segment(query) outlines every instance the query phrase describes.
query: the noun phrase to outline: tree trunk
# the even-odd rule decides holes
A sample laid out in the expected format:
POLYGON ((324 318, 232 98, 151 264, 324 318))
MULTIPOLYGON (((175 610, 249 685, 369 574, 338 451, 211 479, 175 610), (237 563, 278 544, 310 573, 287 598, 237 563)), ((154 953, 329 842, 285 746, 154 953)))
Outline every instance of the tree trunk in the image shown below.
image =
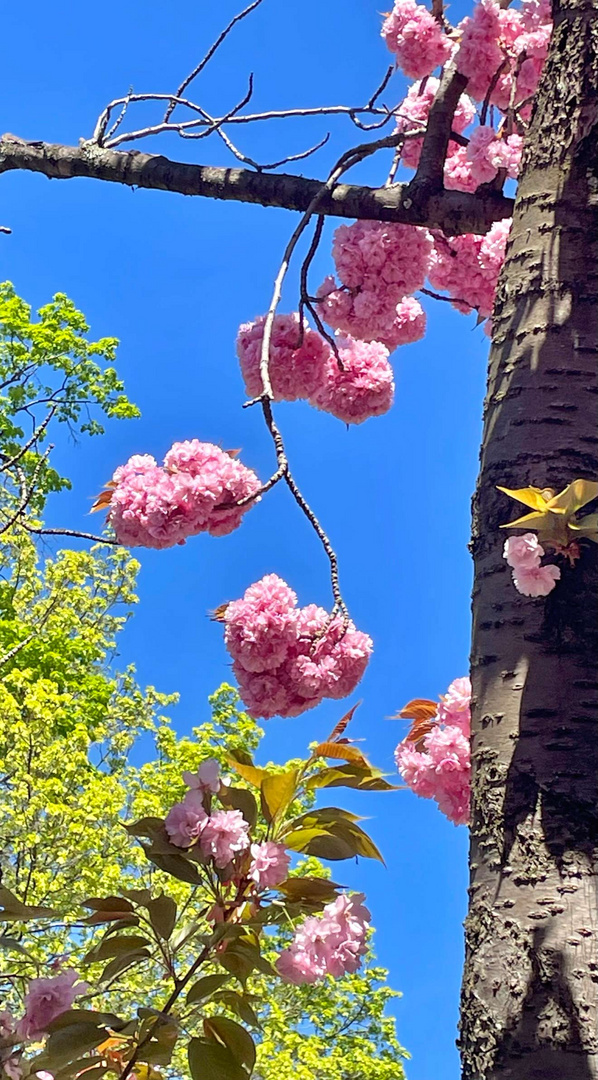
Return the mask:
POLYGON ((498 525, 515 517, 515 506, 495 485, 562 489, 576 478, 598 479, 598 0, 554 0, 555 31, 530 127, 509 248, 496 303, 479 481, 474 502, 473 544, 474 562, 472 669, 473 688, 471 878, 460 1038, 464 1080, 596 1080, 598 1076, 598 878, 598 546, 586 542, 575 568, 561 562, 562 580, 545 600, 520 596, 501 553, 505 538, 498 525))

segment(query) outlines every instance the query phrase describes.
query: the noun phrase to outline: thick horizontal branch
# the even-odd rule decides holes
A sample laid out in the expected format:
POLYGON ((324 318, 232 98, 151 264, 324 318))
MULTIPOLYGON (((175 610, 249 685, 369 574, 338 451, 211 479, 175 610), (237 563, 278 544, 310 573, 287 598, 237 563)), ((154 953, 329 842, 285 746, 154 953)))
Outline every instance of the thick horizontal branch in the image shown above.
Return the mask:
MULTIPOLYGON (((254 172, 245 169, 204 166, 173 161, 163 156, 103 149, 92 143, 83 143, 78 147, 40 142, 27 142, 11 135, 0 138, 0 173, 15 170, 37 172, 54 179, 85 177, 142 188, 162 190, 188 195, 271 206, 304 212, 323 186, 321 181, 295 175, 254 172)), ((474 195, 453 191, 431 191, 413 189, 407 184, 397 184, 384 188, 339 184, 318 203, 318 215, 396 222, 439 228, 449 235, 486 231, 493 222, 512 215, 513 201, 497 192, 479 192, 474 195)))

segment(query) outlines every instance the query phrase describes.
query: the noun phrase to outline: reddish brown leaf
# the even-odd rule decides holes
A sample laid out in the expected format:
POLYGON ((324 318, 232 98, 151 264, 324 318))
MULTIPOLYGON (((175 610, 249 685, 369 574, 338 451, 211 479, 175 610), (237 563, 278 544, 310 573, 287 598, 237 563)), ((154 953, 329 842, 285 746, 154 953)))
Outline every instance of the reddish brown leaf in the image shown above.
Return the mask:
POLYGON ((334 742, 327 741, 318 745, 314 751, 314 755, 319 756, 343 760, 352 763, 368 766, 370 765, 360 749, 353 745, 338 741, 334 742))
POLYGON ((107 509, 110 505, 115 484, 111 483, 107 488, 100 493, 91 508, 90 513, 92 513, 107 509))
POLYGON ((334 728, 326 742, 333 742, 340 739, 351 721, 357 708, 362 702, 357 702, 339 721, 334 728))
POLYGON ((212 621, 223 623, 225 620, 225 614, 230 602, 225 602, 220 605, 215 609, 209 612, 209 616, 212 621))
POLYGON ((405 719, 412 719, 416 721, 423 720, 432 720, 436 715, 438 707, 437 703, 428 699, 413 699, 404 706, 399 713, 392 717, 394 719, 398 718, 405 719))
POLYGON ((239 456, 241 452, 241 448, 237 448, 235 449, 228 449, 224 451, 229 457, 234 458, 238 457, 239 456))

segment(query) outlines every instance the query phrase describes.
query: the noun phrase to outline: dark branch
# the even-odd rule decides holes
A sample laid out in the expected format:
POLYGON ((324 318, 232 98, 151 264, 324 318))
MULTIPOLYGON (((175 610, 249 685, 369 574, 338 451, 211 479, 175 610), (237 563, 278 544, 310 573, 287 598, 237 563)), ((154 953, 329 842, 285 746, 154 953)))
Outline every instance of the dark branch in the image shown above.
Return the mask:
MULTIPOLYGON (((85 177, 137 187, 162 190, 188 195, 277 207, 304 212, 322 188, 322 181, 286 174, 255 173, 244 169, 214 167, 176 162, 162 156, 111 151, 86 143, 76 147, 38 142, 26 142, 14 136, 4 136, 0 141, 0 173, 17 169, 41 173, 49 178, 63 179, 85 177)), ((406 184, 397 184, 390 188, 373 188, 355 185, 339 184, 318 203, 318 213, 326 216, 399 222, 442 229, 447 235, 486 232, 493 222, 512 215, 513 201, 498 192, 471 195, 455 191, 417 191, 406 184)))

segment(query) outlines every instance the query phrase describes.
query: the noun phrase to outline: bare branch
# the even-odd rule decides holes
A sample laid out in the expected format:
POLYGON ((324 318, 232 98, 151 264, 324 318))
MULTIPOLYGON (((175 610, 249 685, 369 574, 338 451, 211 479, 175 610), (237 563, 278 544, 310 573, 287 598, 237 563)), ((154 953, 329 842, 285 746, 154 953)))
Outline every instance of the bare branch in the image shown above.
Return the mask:
POLYGON ((420 159, 415 178, 412 182, 414 189, 421 187, 441 189, 443 185, 443 171, 452 129, 452 122, 459 99, 467 84, 467 78, 458 72, 452 61, 446 67, 430 111, 426 132, 423 141, 420 159))
POLYGON ((114 546, 121 546, 117 540, 103 536, 77 530, 62 528, 33 527, 23 523, 23 526, 29 533, 37 535, 58 535, 89 540, 99 543, 114 546))
POLYGON ((41 423, 34 431, 31 437, 11 459, 3 461, 0 472, 6 472, 20 461, 25 454, 38 439, 43 432, 47 427, 55 413, 58 406, 57 404, 52 406, 44 420, 41 423))
MULTIPOLYGON (((82 176, 137 187, 305 211, 322 187, 321 181, 288 174, 255 173, 248 170, 205 166, 176 162, 162 156, 107 150, 87 142, 78 147, 27 141, 5 135, 0 141, 0 173, 18 169, 40 173, 50 178, 65 179, 82 176)), ((374 188, 363 186, 338 184, 323 196, 317 212, 327 216, 397 222, 442 229, 446 235, 486 232, 494 222, 513 215, 513 200, 493 191, 474 195, 455 191, 415 190, 411 185, 397 184, 390 188, 374 188)))
POLYGON ((220 46, 235 26, 258 7, 262 2, 262 0, 253 0, 246 8, 235 16, 221 33, 200 62, 193 70, 183 81, 178 88, 167 109, 164 116, 164 122, 167 122, 177 104, 176 99, 181 97, 185 90, 197 77, 210 61, 220 46))

